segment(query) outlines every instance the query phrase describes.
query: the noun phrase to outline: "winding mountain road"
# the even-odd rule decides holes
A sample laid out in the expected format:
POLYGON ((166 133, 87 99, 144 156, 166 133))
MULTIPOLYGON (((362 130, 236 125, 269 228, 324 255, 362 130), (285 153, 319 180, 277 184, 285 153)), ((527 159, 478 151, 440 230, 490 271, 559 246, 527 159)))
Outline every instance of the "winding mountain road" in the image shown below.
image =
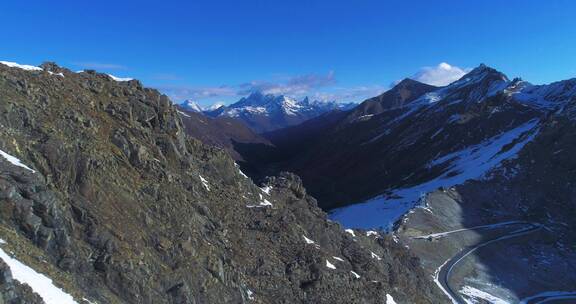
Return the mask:
POLYGON ((500 228, 515 225, 520 225, 524 227, 512 231, 503 235, 472 246, 468 246, 463 248, 454 256, 439 267, 435 274, 435 282, 439 287, 450 299, 455 304, 464 304, 468 303, 461 297, 461 295, 450 286, 449 281, 451 275, 454 268, 470 254, 479 249, 494 243, 517 237, 531 233, 543 228, 542 224, 527 222, 514 221, 474 227, 466 229, 461 229, 420 237, 417 238, 426 238, 430 236, 436 237, 458 232, 481 229, 492 228, 500 228))

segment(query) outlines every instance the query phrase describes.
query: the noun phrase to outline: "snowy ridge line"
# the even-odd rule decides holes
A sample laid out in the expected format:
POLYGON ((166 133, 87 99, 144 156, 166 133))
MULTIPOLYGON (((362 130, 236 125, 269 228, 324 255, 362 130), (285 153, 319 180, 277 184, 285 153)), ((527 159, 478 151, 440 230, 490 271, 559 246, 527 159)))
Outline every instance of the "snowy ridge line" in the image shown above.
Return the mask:
POLYGON ((106 74, 115 81, 120 82, 124 82, 133 80, 133 78, 126 78, 118 77, 110 74, 106 74))
POLYGON ((14 68, 18 68, 23 70, 32 71, 43 71, 43 69, 39 67, 36 66, 19 64, 14 62, 4 61, 0 61, 0 64, 6 65, 6 66, 14 68))

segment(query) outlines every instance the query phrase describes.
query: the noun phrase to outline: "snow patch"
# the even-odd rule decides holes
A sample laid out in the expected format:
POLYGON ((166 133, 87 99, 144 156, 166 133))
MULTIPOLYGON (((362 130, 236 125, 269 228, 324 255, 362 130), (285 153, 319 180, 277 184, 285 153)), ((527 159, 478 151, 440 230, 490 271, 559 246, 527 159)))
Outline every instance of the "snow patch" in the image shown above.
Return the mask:
POLYGON ((249 177, 241 171, 240 167, 241 166, 236 163, 235 164, 236 169, 237 168, 240 175, 247 179, 249 179, 249 177))
POLYGON ((354 230, 350 229, 345 229, 345 233, 346 232, 350 234, 354 237, 356 237, 354 230))
POLYGON ((373 236, 377 236, 377 237, 379 236, 378 232, 374 231, 370 230, 372 231, 367 231, 366 234, 367 237, 373 236))
MULTIPOLYGON (((40 295, 46 304, 77 304, 73 297, 54 285, 51 279, 43 274, 37 272, 33 269, 22 263, 15 258, 10 256, 0 247, 0 257, 9 267, 12 273, 14 279, 18 280, 19 282, 28 284, 38 295, 40 295)), ((2 244, 6 243, 2 240, 2 244)))
POLYGON ((132 78, 127 78, 117 77, 113 75, 110 74, 106 74, 115 81, 120 82, 130 81, 134 79, 132 78))
POLYGON ((37 172, 36 171, 23 164, 19 159, 1 150, 0 151, 0 156, 9 162, 13 165, 24 168, 32 172, 33 173, 37 172))
POLYGON ((387 294, 386 297, 386 304, 397 304, 393 298, 390 294, 387 294))
POLYGON ((341 262, 345 262, 345 260, 339 257, 333 256, 334 259, 340 261, 341 262))
POLYGON ((249 177, 239 169, 238 170, 239 174, 244 177, 244 178, 249 179, 249 177))
POLYGON ((272 186, 266 186, 262 188, 260 188, 262 192, 267 193, 265 194, 270 195, 270 191, 272 190, 272 186))
POLYGON ((256 205, 248 205, 245 207, 252 208, 268 207, 272 207, 273 206, 271 202, 270 202, 266 199, 262 198, 261 194, 260 197, 261 201, 256 205))
POLYGON ((371 252, 371 256, 373 259, 377 259, 379 262, 382 258, 373 252, 371 252))
POLYGON ((236 168, 237 168, 240 175, 247 179, 249 179, 249 177, 241 171, 240 167, 241 166, 236 163, 234 163, 236 168))
POLYGON ((200 175, 198 175, 203 185, 206 189, 206 190, 210 191, 210 188, 207 180, 200 175))
POLYGON ((39 67, 35 66, 18 64, 19 63, 4 61, 0 61, 0 65, 1 64, 14 68, 18 68, 23 70, 32 71, 43 71, 43 69, 39 67))
POLYGON ((424 101, 425 100, 430 104, 435 103, 442 99, 442 96, 435 92, 429 92, 431 93, 426 93, 423 97, 424 101))
POLYGON ((54 75, 62 77, 64 77, 64 74, 62 72, 58 73, 55 73, 51 71, 49 71, 47 72, 51 75, 54 75))
POLYGON ((303 235, 304 241, 305 239, 306 244, 314 244, 316 243, 312 240, 303 235))
POLYGON ((336 267, 327 260, 326 261, 326 267, 332 269, 336 269, 336 267))
POLYGON ((247 289, 247 295, 249 300, 254 300, 254 293, 249 289, 247 289))
POLYGON ((469 298, 470 301, 465 301, 468 303, 473 304, 478 302, 474 300, 483 300, 493 304, 508 304, 510 303, 500 298, 494 296, 488 293, 470 286, 464 286, 459 292, 469 298))
POLYGON ((361 276, 355 272, 354 271, 350 271, 353 276, 357 279, 361 278, 361 276))

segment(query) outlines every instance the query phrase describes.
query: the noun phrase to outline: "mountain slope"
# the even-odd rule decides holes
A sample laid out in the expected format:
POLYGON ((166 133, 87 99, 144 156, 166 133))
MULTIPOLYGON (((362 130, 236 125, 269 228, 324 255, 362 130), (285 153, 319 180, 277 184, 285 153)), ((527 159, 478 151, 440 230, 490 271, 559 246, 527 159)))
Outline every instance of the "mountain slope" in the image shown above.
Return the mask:
POLYGON ((235 143, 252 144, 272 145, 269 141, 263 137, 257 134, 250 129, 241 121, 235 118, 223 117, 217 117, 213 118, 194 111, 190 111, 178 106, 180 117, 183 123, 186 134, 191 137, 199 140, 205 144, 225 149, 234 160, 242 160, 242 157, 234 149, 235 143))
POLYGON ((421 96, 436 89, 436 87, 418 82, 412 79, 406 78, 394 86, 394 88, 385 92, 382 94, 364 101, 358 107, 354 108, 352 113, 347 117, 347 121, 351 121, 360 117, 368 117, 371 115, 376 115, 392 109, 401 108, 407 105, 412 101, 421 96))
MULTIPOLYGON (((510 80, 497 70, 481 65, 449 86, 434 89, 394 107, 372 115, 360 111, 349 118, 341 118, 310 138, 299 141, 300 126, 280 131, 278 142, 293 145, 306 142, 298 152, 271 151, 273 163, 266 164, 261 171, 290 170, 299 174, 312 194, 319 199, 319 206, 330 210, 330 218, 348 227, 380 227, 388 231, 420 258, 428 274, 445 294, 445 302, 459 303, 465 300, 472 303, 530 303, 529 299, 548 299, 546 295, 570 294, 576 283, 575 266, 576 251, 573 245, 576 239, 575 204, 573 186, 575 174, 573 135, 576 131, 576 81, 572 79, 545 85, 534 86, 520 79, 510 80), (287 156, 274 159, 274 155, 287 156)), ((274 134, 268 138, 275 143, 274 134)))
POLYGON ((237 102, 228 106, 205 112, 208 115, 213 117, 220 116, 233 117, 243 120, 253 130, 258 133, 267 132, 298 124, 332 110, 349 108, 350 104, 340 104, 333 102, 310 101, 307 97, 300 101, 282 95, 278 96, 269 94, 265 95, 259 92, 255 92, 248 96, 241 99, 237 102))
POLYGON ((266 166, 295 172, 300 175, 313 195, 318 198, 322 207, 328 209, 370 199, 393 189, 417 184, 443 170, 439 168, 430 168, 429 164, 436 158, 459 149, 479 144, 507 130, 511 130, 541 115, 537 109, 515 102, 511 102, 504 92, 517 85, 500 72, 482 65, 455 83, 443 88, 437 88, 409 80, 402 81, 394 88, 378 97, 366 101, 344 116, 329 123, 329 127, 318 133, 314 133, 314 138, 306 137, 306 129, 295 127, 266 135, 268 139, 280 148, 274 154, 283 155, 283 149, 289 149, 284 143, 302 148, 296 153, 292 153, 286 158, 273 158, 277 162, 266 166))
MULTIPOLYGON (((260 189, 241 173, 232 159, 225 153, 186 136, 180 114, 167 98, 154 90, 142 87, 138 81, 116 81, 106 75, 91 71, 75 73, 52 64, 44 64, 41 69, 29 71, 0 65, 0 149, 4 152, 0 158, 0 237, 5 241, 0 247, 23 263, 47 276, 78 302, 119 303, 381 303, 392 295, 398 302, 421 303, 439 303, 438 290, 425 277, 416 259, 390 237, 360 231, 344 232, 339 225, 328 220, 313 198, 307 195, 299 179, 289 173, 267 179, 266 188, 260 189)), ((11 295, 3 290, 2 295, 5 300, 11 295)))

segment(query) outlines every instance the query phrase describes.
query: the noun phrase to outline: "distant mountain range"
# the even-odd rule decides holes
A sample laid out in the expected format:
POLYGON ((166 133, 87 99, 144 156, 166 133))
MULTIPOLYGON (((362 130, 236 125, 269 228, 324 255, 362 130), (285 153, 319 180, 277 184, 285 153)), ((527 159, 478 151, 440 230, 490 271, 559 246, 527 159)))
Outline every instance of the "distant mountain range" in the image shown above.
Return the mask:
POLYGON ((241 99, 237 102, 227 106, 219 104, 203 110, 197 103, 187 100, 180 104, 180 107, 189 111, 197 112, 201 112, 210 117, 225 117, 236 118, 245 122, 249 128, 258 133, 267 132, 299 124, 305 121, 330 111, 335 110, 347 110, 357 105, 352 103, 339 103, 331 101, 313 101, 306 97, 301 100, 296 99, 282 95, 263 94, 259 92, 255 92, 248 96, 241 99))

